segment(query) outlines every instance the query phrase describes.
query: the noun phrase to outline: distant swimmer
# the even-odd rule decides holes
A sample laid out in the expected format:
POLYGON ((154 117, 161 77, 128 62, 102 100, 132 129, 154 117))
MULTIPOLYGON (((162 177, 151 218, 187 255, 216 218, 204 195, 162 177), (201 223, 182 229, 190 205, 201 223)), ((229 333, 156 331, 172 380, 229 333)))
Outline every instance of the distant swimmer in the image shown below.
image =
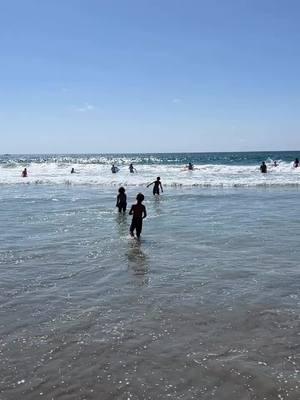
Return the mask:
POLYGON ((267 167, 264 161, 263 161, 260 167, 261 174, 262 173, 267 173, 267 167))
POLYGON ((145 206, 141 203, 144 201, 144 195, 141 193, 139 193, 136 198, 137 202, 136 204, 132 205, 131 209, 130 210, 129 215, 133 215, 133 216, 130 228, 130 234, 133 238, 134 236, 134 230, 136 231, 136 235, 139 240, 140 236, 140 233, 141 235, 142 229, 143 219, 146 218, 147 214, 145 206))
POLYGON ((294 162, 294 168, 298 168, 299 164, 299 160, 297 157, 294 162))
POLYGON ((132 173, 137 172, 132 163, 129 165, 129 169, 130 173, 132 173))
POLYGON ((275 159, 273 166, 276 167, 278 166, 278 163, 275 159))
POLYGON ((154 184, 153 189, 153 195, 159 195, 160 193, 160 188, 163 193, 163 188, 161 183, 160 181, 160 177, 157 177, 156 181, 154 181, 151 183, 147 185, 147 187, 152 186, 150 185, 154 184))
POLYGON ((28 168, 24 168, 24 171, 23 169, 21 176, 22 174, 23 179, 24 178, 28 176, 27 169, 28 168))
POLYGON ((127 197, 125 192, 125 188, 124 187, 120 187, 118 191, 119 193, 117 196, 116 208, 117 206, 120 213, 123 212, 121 211, 126 212, 127 202, 127 197))
POLYGON ((73 167, 71 170, 71 174, 75 173, 75 169, 73 167))
POLYGON ((189 162, 187 167, 189 171, 190 170, 194 170, 194 165, 190 162, 189 162))
POLYGON ((111 172, 113 173, 117 173, 119 171, 118 167, 117 167, 113 164, 112 163, 111 172))

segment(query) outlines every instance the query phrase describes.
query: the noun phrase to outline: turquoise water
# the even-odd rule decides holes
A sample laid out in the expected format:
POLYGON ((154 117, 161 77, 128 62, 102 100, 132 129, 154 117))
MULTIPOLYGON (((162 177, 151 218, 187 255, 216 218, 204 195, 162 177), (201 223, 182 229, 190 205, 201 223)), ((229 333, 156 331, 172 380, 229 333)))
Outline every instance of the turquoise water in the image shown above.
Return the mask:
POLYGON ((140 242, 130 238, 128 232, 130 219, 128 215, 118 215, 114 206, 117 188, 113 185, 64 185, 51 183, 38 185, 9 184, 1 186, 0 207, 1 239, 0 260, 0 400, 31 399, 135 399, 252 399, 299 399, 299 312, 300 308, 299 239, 300 223, 298 186, 240 187, 230 188, 182 186, 178 187, 166 186, 164 194, 158 199, 153 197, 150 189, 132 184, 127 185, 128 203, 132 204, 138 191, 143 190, 148 213, 140 242))
POLYGON ((297 156, 299 159, 300 150, 298 151, 240 152, 196 153, 160 153, 104 154, 49 154, 25 155, 19 154, 10 154, 0 155, 0 164, 9 164, 11 165, 19 163, 49 163, 53 162, 60 163, 84 164, 88 163, 103 164, 110 163, 117 160, 122 164, 131 161, 141 164, 160 164, 164 165, 173 164, 186 164, 191 161, 194 164, 216 164, 220 165, 224 164, 241 165, 256 165, 261 163, 261 161, 271 159, 291 163, 297 156))

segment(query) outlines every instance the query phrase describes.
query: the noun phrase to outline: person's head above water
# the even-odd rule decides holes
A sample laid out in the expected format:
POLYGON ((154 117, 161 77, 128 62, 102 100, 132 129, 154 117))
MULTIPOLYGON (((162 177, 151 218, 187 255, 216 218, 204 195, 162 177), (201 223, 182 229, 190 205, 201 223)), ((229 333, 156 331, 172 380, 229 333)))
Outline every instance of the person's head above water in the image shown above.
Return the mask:
POLYGON ((120 187, 118 191, 120 192, 118 193, 125 193, 125 188, 124 187, 120 187))
POLYGON ((160 177, 157 177, 157 181, 160 181, 160 177))
POLYGON ((136 199, 138 202, 139 203, 143 202, 144 199, 144 195, 142 193, 138 193, 136 197, 136 199))

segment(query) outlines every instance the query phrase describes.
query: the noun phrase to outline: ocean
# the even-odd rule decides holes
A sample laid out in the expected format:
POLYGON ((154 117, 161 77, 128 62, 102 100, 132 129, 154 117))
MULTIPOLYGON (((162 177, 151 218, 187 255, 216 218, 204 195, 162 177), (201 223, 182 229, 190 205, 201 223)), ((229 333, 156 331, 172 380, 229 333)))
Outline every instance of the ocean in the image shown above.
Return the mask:
POLYGON ((267 153, 204 153, 178 154, 0 155, 0 373, 0 400, 72 400, 192 400, 298 400, 300 396, 300 318, 300 278, 299 259, 300 208, 299 204, 300 168, 293 168, 293 162, 300 152, 271 152, 267 153), (144 222, 141 241, 129 237, 130 215, 118 213, 115 204, 119 185, 125 186, 129 206, 134 203, 138 192, 143 192, 148 215, 144 222), (161 176, 164 192, 158 197, 152 196, 152 188, 145 187, 157 177, 161 176), (265 159, 269 173, 261 174, 258 167, 265 159), (112 174, 110 169, 112 162, 120 168, 118 174, 112 174), (134 175, 129 173, 128 166, 132 162, 137 171, 134 175), (189 172, 184 166, 191 161, 196 169, 189 172), (21 178, 21 172, 26 166, 29 177, 21 178), (69 174, 73 166, 77 173, 69 174), (274 159, 280 164, 274 168, 274 159))

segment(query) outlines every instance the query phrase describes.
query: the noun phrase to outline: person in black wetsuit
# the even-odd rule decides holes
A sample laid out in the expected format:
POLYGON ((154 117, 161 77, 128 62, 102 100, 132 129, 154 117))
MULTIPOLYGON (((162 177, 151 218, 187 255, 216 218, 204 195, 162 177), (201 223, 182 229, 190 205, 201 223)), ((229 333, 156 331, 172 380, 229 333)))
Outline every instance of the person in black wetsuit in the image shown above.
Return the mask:
POLYGON ((75 173, 75 169, 73 167, 71 170, 71 174, 75 173))
POLYGON ((22 177, 27 177, 28 176, 27 172, 27 168, 23 168, 25 169, 22 171, 22 177))
POLYGON ((150 185, 154 184, 153 189, 153 195, 159 195, 160 193, 160 188, 163 193, 163 188, 161 183, 160 181, 160 177, 157 177, 156 181, 154 181, 147 185, 147 187, 152 186, 150 185))
POLYGON ((139 240, 142 229, 143 219, 146 218, 147 214, 145 206, 141 203, 144 201, 144 195, 141 193, 139 193, 136 198, 137 202, 136 204, 132 205, 131 209, 130 210, 129 215, 133 215, 133 216, 130 228, 130 234, 133 238, 134 234, 134 230, 136 231, 136 235, 139 240))
POLYGON ((132 162, 129 166, 129 170, 131 174, 132 173, 136 172, 136 170, 133 165, 132 162))
POLYGON ((261 174, 262 173, 267 173, 267 167, 264 161, 263 161, 260 167, 261 174))
POLYGON ((189 171, 190 170, 193 170, 194 168, 193 164, 190 162, 187 167, 189 171))
POLYGON ((127 202, 127 197, 125 192, 125 188, 124 187, 120 187, 118 191, 119 193, 117 197, 116 208, 117 206, 120 213, 123 212, 121 211, 126 212, 127 202))
POLYGON ((299 164, 299 160, 297 157, 294 162, 294 168, 298 168, 299 164))

